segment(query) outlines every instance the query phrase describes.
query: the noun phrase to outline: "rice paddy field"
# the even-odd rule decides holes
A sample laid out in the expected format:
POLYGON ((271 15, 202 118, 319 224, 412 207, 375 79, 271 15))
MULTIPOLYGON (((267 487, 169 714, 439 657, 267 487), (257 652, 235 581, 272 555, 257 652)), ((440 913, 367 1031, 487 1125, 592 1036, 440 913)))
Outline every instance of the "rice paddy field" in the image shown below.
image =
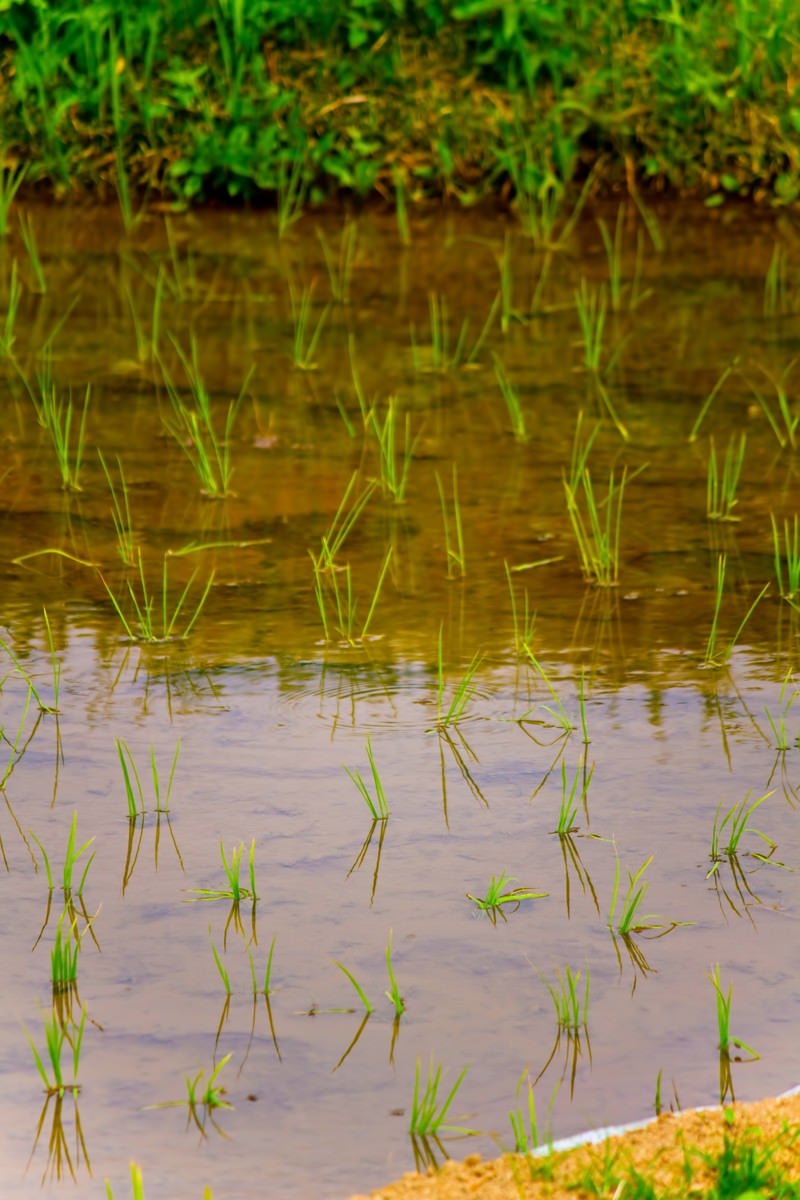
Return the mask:
POLYGON ((738 208, 591 202, 578 210, 544 208, 517 222, 486 211, 311 212, 285 223, 266 212, 142 213, 126 233, 113 210, 26 205, 0 245, 0 575, 0 895, 2 902, 0 1169, 3 1198, 129 1196, 134 1160, 149 1200, 213 1197, 332 1198, 369 1190, 417 1165, 540 1142, 674 1108, 775 1094, 798 1083, 800 798, 798 446, 800 247, 792 220, 738 208))

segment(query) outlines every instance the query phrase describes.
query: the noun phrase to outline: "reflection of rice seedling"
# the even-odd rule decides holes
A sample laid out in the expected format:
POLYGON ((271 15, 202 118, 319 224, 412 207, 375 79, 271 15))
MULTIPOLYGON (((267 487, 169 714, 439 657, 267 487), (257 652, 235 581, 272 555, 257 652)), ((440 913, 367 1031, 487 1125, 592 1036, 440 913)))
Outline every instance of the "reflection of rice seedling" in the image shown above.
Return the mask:
POLYGON ((510 889, 508 885, 514 883, 515 879, 503 871, 498 876, 492 875, 486 894, 483 899, 467 892, 467 898, 474 902, 480 910, 485 912, 495 925, 498 916, 507 921, 505 907, 513 906, 511 911, 516 911, 524 900, 533 900, 546 897, 548 893, 534 891, 527 887, 521 886, 510 889))
POLYGON ((203 888, 191 889, 197 898, 203 900, 211 900, 230 899, 237 905, 243 900, 251 900, 254 905, 258 898, 256 892, 254 866, 255 842, 253 838, 250 846, 248 862, 249 870, 249 888, 243 887, 240 877, 242 855, 244 851, 244 844, 240 843, 238 847, 233 847, 230 854, 230 862, 226 857, 223 841, 220 841, 220 852, 222 863, 228 886, 220 888, 203 888))
POLYGON ((726 554, 719 554, 717 560, 715 607, 704 656, 704 660, 707 666, 724 666, 728 662, 742 632, 756 607, 769 588, 769 583, 765 584, 748 609, 731 641, 718 652, 717 642, 718 638, 718 623, 724 589, 727 560, 726 554))
MULTIPOLYGON (((146 811, 142 784, 134 758, 126 742, 122 739, 115 739, 125 789, 129 819, 134 820, 146 811)), ((150 761, 156 812, 169 812, 170 800, 176 766, 181 746, 178 740, 169 775, 163 805, 161 801, 160 782, 154 747, 151 746, 150 761)))
POLYGON ((79 1023, 72 1021, 63 1024, 55 1017, 43 1019, 47 1056, 52 1073, 52 1078, 48 1071, 43 1058, 26 1028, 25 1033, 33 1055, 36 1067, 48 1095, 56 1094, 62 1097, 68 1089, 76 1096, 79 1089, 78 1081, 79 1063, 86 1018, 86 1009, 84 1005, 79 1023), (73 1082, 67 1083, 64 1076, 63 1055, 68 1044, 72 1052, 73 1082))
POLYGON ((55 938, 51 953, 51 982, 54 996, 75 991, 77 984, 77 965, 81 942, 74 920, 68 921, 67 933, 64 935, 64 920, 68 913, 62 913, 57 925, 55 938))
POLYGON ((130 579, 126 580, 127 596, 133 606, 133 616, 130 621, 123 610, 123 600, 114 594, 101 574, 101 579, 114 609, 123 625, 127 637, 134 642, 156 643, 172 640, 183 640, 188 637, 204 606, 214 581, 213 570, 186 622, 179 628, 178 622, 197 574, 194 570, 176 602, 171 604, 169 598, 167 555, 163 558, 160 598, 156 591, 150 589, 145 577, 141 549, 138 549, 138 590, 130 579))
POLYGON ((768 855, 756 854, 752 855, 762 861, 767 861, 775 849, 776 843, 765 834, 747 823, 751 815, 774 791, 769 791, 748 805, 750 791, 743 799, 732 806, 720 821, 723 801, 719 802, 716 810, 712 829, 710 858, 712 865, 706 876, 708 878, 717 872, 721 864, 726 858, 731 860, 737 857, 741 840, 745 834, 753 834, 763 841, 769 849, 768 855), (721 845, 727 829, 727 844, 721 845))
POLYGON ((710 521, 733 522, 741 519, 733 514, 733 510, 738 502, 736 496, 746 449, 746 435, 741 433, 737 449, 735 437, 730 439, 725 454, 720 472, 713 436, 710 440, 710 450, 708 464, 706 515, 710 521))
POLYGON ((369 736, 367 736, 366 745, 367 756, 372 776, 375 793, 374 800, 359 770, 351 771, 348 767, 344 768, 348 776, 355 785, 367 806, 374 821, 388 819, 389 813, 388 804, 382 782, 374 757, 369 736))
POLYGON ((420 1060, 417 1059, 414 1090, 409 1127, 410 1135, 421 1138, 436 1137, 440 1132, 470 1133, 470 1130, 445 1124, 445 1119, 453 1100, 469 1068, 465 1066, 457 1077, 451 1089, 443 1101, 439 1100, 439 1091, 441 1083, 442 1065, 435 1066, 431 1057, 424 1089, 421 1089, 421 1073, 420 1060))
POLYGON ((453 529, 452 537, 447 501, 438 471, 435 475, 439 495, 443 521, 448 579, 463 578, 466 574, 465 552, 458 489, 457 465, 453 463, 452 476, 452 507, 453 529))
POLYGON ((780 594, 785 599, 793 602, 800 592, 800 526, 796 513, 791 526, 786 518, 783 523, 783 546, 775 515, 770 513, 773 537, 775 571, 780 594), (784 566, 786 573, 784 577, 784 566))
POLYGON ((252 954, 248 946, 248 954, 252 980, 253 992, 254 996, 260 993, 268 997, 271 991, 271 975, 274 951, 277 935, 274 935, 270 944, 265 970, 263 986, 258 987, 256 979, 254 963, 252 954))
POLYGON ((385 957, 390 986, 385 994, 393 1005, 394 1009, 395 1017, 399 1017, 405 1010, 405 1002, 399 991, 392 965, 391 959, 392 931, 390 930, 385 957))

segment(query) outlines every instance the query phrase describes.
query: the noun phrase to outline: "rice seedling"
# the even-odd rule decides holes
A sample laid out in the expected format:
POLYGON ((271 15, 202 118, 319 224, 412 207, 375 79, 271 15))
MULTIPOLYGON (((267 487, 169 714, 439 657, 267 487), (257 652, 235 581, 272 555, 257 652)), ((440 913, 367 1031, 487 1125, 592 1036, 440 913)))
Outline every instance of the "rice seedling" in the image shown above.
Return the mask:
POLYGON ((61 995, 75 992, 77 985, 77 967, 81 941, 74 919, 69 920, 66 935, 64 931, 64 920, 68 915, 65 911, 59 919, 51 953, 51 983, 54 998, 61 995))
MULTIPOLYGON (((134 820, 146 812, 143 787, 133 755, 124 739, 116 738, 115 742, 122 772, 127 804, 129 820, 134 820)), ((155 757, 155 749, 151 745, 150 754, 150 764, 156 813, 169 812, 171 795, 177 763, 182 743, 178 740, 173 759, 162 804, 159 772, 155 757)))
POLYGON ((354 220, 348 220, 340 234, 338 248, 334 251, 322 229, 318 228, 316 232, 321 246, 328 274, 331 292, 334 302, 344 305, 349 303, 351 285, 357 250, 358 226, 354 220))
POLYGON ((470 345, 468 341, 470 324, 468 317, 463 319, 455 341, 451 329, 449 311, 446 296, 434 293, 429 293, 429 341, 421 345, 417 339, 415 325, 410 326, 412 364, 417 373, 446 373, 460 369, 467 369, 475 366, 495 319, 501 300, 500 295, 496 296, 477 338, 470 345))
POLYGON ((132 526, 127 486, 121 462, 118 456, 116 461, 120 484, 118 493, 105 460, 99 449, 98 456, 109 487, 112 503, 112 519, 116 537, 118 554, 123 565, 130 568, 136 566, 136 544, 132 526))
POLYGON ((746 450, 746 436, 743 432, 739 438, 737 447, 735 438, 731 437, 722 462, 721 471, 717 458, 713 436, 710 440, 710 445, 707 476, 707 492, 706 513, 708 520, 724 522, 735 522, 741 520, 733 511, 738 501, 736 495, 746 450))
POLYGON ((512 571, 507 561, 503 563, 508 585, 511 608, 514 645, 515 654, 519 657, 524 657, 532 654, 531 647, 535 630, 536 618, 536 612, 530 612, 528 591, 524 591, 522 610, 519 609, 511 575, 512 571))
POLYGON ((780 447, 784 449, 788 446, 793 451, 798 448, 798 426, 800 426, 800 405, 793 408, 787 388, 787 381, 798 360, 796 358, 791 360, 778 377, 774 375, 760 363, 755 365, 767 378, 775 390, 775 399, 774 404, 759 391, 750 379, 746 380, 780 447))
POLYGON ((132 642, 159 643, 175 640, 185 640, 196 623, 205 604, 214 581, 214 572, 212 571, 199 597, 180 626, 179 622, 197 574, 194 570, 177 600, 172 602, 169 597, 168 556, 164 556, 162 564, 161 595, 150 588, 145 576, 141 550, 137 547, 138 575, 138 589, 130 579, 126 579, 127 597, 134 610, 130 620, 123 609, 125 599, 115 595, 102 575, 99 575, 114 609, 122 624, 127 638, 132 642))
POLYGON ((568 715, 553 683, 542 665, 529 647, 525 646, 526 652, 532 666, 544 683, 553 700, 553 705, 540 705, 541 710, 546 712, 565 733, 571 732, 575 727, 574 722, 568 715))
POLYGON ((233 426, 241 403, 252 378, 254 366, 247 372, 237 397, 229 402, 221 434, 215 429, 210 396, 200 373, 196 338, 191 339, 191 360, 174 344, 189 382, 192 403, 188 404, 177 389, 163 361, 159 358, 159 367, 172 407, 172 420, 164 419, 164 426, 180 447, 192 465, 200 481, 203 494, 213 499, 223 499, 232 494, 231 486, 234 470, 231 459, 231 442, 233 426))
POLYGON ((392 547, 389 546, 380 569, 365 618, 359 629, 356 622, 358 603, 353 591, 350 564, 331 570, 310 552, 314 571, 314 591, 326 641, 331 641, 333 632, 338 633, 340 639, 349 646, 366 640, 392 555, 392 547))
POLYGON ((575 292, 575 304, 581 332, 581 343, 583 350, 584 367, 591 373, 599 373, 602 365, 605 326, 608 301, 608 292, 604 285, 593 289, 583 277, 579 288, 575 292))
POLYGON ((518 442, 523 443, 528 440, 528 433, 525 415, 518 393, 511 383, 506 373, 502 362, 497 354, 493 354, 496 379, 507 408, 513 435, 518 442))
POLYGON ((255 840, 252 838, 248 857, 249 887, 244 887, 240 879, 242 857, 244 853, 244 843, 232 847, 229 861, 226 856, 223 842, 220 840, 220 855, 228 887, 216 888, 200 888, 192 889, 192 893, 200 900, 215 900, 228 899, 238 904, 243 900, 251 900, 254 906, 258 898, 256 891, 254 862, 255 852, 255 840))
POLYGON ((718 1039, 718 1047, 721 1054, 731 1057, 731 1047, 744 1051, 751 1056, 750 1062, 759 1059, 761 1055, 741 1039, 731 1034, 730 1027, 730 1014, 732 999, 732 984, 730 984, 726 993, 723 990, 720 978, 719 964, 716 964, 713 973, 707 976, 715 990, 718 1039))
POLYGON ((690 443, 694 442, 699 435, 700 429, 712 405, 728 378, 738 366, 738 360, 733 361, 723 371, 711 391, 705 399, 689 434, 688 439, 690 443))
POLYGON ((556 970, 557 981, 554 985, 544 979, 545 984, 553 1002, 559 1027, 565 1031, 576 1032, 587 1026, 590 989, 590 973, 587 967, 582 989, 580 988, 581 970, 573 972, 568 965, 562 974, 560 969, 556 970))
POLYGON ((393 1005, 395 1017, 398 1018, 405 1010, 405 1002, 399 991, 391 961, 392 931, 390 930, 385 956, 387 969, 389 980, 389 989, 384 993, 393 1005))
POLYGON ((213 1068, 204 1082, 205 1071, 201 1070, 194 1077, 185 1075, 186 1098, 182 1100, 165 1102, 151 1107, 159 1108, 168 1107, 188 1107, 188 1119, 193 1122, 204 1136, 208 1119, 217 1128, 212 1115, 218 1109, 233 1109, 232 1105, 224 1099, 226 1088, 217 1081, 220 1074, 232 1056, 231 1052, 222 1058, 213 1068))
POLYGON ((515 1152, 519 1154, 529 1154, 540 1145, 534 1094, 534 1087, 530 1080, 527 1069, 524 1069, 516 1087, 517 1107, 509 1112, 509 1118, 513 1135, 515 1152), (527 1081, 527 1111, 521 1107, 519 1102, 523 1083, 527 1081))
POLYGON ((447 564, 447 579, 465 578, 466 572, 466 562, 460 504, 459 499, 457 466, 454 462, 452 470, 452 499, 450 503, 452 510, 452 533, 447 501, 439 473, 435 471, 435 477, 439 494, 443 523, 447 564))
POLYGON ((69 1090, 75 1097, 79 1090, 78 1078, 80 1057, 87 1012, 84 1004, 79 1022, 71 1021, 63 1025, 55 1016, 50 1018, 44 1017, 43 1022, 46 1050, 50 1071, 45 1064, 44 1057, 40 1052, 27 1028, 23 1027, 34 1058, 34 1062, 47 1094, 62 1096, 69 1090), (72 1054, 72 1082, 68 1083, 65 1077, 63 1059, 66 1045, 70 1047, 72 1054))
POLYGON ((744 628, 758 604, 770 587, 766 583, 748 609, 733 637, 728 644, 720 649, 718 645, 719 632, 718 627, 719 617, 724 590, 727 561, 726 554, 719 554, 717 558, 715 605, 712 623, 704 654, 705 665, 711 667, 723 666, 727 664, 744 628))
POLYGON ((278 183, 276 195, 278 237, 282 240, 288 233, 294 224, 302 217, 308 191, 308 182, 306 176, 306 164, 303 156, 296 154, 290 154, 280 161, 278 183))
POLYGON ((584 464, 576 481, 562 477, 568 513, 577 544, 584 578, 600 587, 614 587, 619 583, 621 517, 625 490, 629 480, 626 466, 620 477, 616 477, 614 469, 610 470, 606 495, 601 501, 596 498, 589 470, 584 464))
MULTIPOLYGON (((131 1200, 145 1200, 142 1169, 134 1162, 130 1162, 131 1189, 131 1200)), ((108 1179, 105 1182, 106 1200, 114 1200, 113 1190, 108 1179)), ((206 1189, 206 1194, 203 1200, 211 1200, 211 1196, 210 1189, 206 1189)))
POLYGON ((412 439, 410 425, 410 414, 406 412, 402 428, 402 448, 400 444, 400 420, 397 401, 393 395, 389 399, 382 417, 374 406, 368 414, 367 431, 374 436, 378 450, 379 484, 384 497, 390 497, 397 504, 404 503, 411 464, 419 437, 419 432, 412 439))
POLYGON ((440 624, 437 650, 438 654, 437 663, 438 684, 437 689, 437 726, 441 729, 455 724, 464 717, 466 709, 476 689, 474 678, 483 660, 482 654, 477 652, 469 663, 463 676, 455 687, 449 706, 445 710, 445 675, 443 649, 443 628, 440 624))
MULTIPOLYGON (((765 706, 765 714, 771 728, 776 747, 779 753, 784 753, 790 749, 790 741, 786 726, 786 720, 793 703, 800 693, 795 687, 787 699, 788 688, 794 683, 791 668, 784 677, 779 694, 780 710, 774 718, 769 706, 765 706)), ((796 745, 798 741, 796 737, 794 741, 796 745)))
POLYGON ((469 1134, 474 1132, 466 1128, 445 1124, 446 1117, 452 1103, 468 1071, 468 1066, 462 1069, 444 1100, 440 1100, 439 1095, 442 1073, 442 1064, 435 1066, 432 1056, 429 1063, 424 1089, 421 1085, 421 1063, 418 1057, 416 1066, 414 1091, 411 1109, 409 1131, 412 1136, 420 1138, 434 1137, 443 1132, 462 1134, 469 1134))
POLYGON ((800 302, 800 273, 796 268, 790 272, 787 253, 784 247, 776 241, 764 281, 763 302, 763 313, 766 319, 772 319, 797 312, 800 302))
POLYGON ((24 724, 30 698, 33 698, 41 714, 58 715, 59 706, 61 674, 61 663, 56 653, 52 630, 46 608, 43 608, 43 620, 46 632, 51 671, 53 700, 51 704, 46 704, 41 693, 34 683, 33 675, 24 665, 10 644, 4 639, 0 637, 0 645, 9 656, 17 673, 26 685, 28 694, 20 728, 14 743, 14 749, 18 746, 24 724))
POLYGON ((373 819, 366 836, 356 856, 347 873, 347 879, 363 865, 369 851, 377 828, 379 830, 374 870, 373 871, 369 902, 371 907, 374 902, 380 870, 382 853, 388 822, 380 819, 373 819))
POLYGON ((792 602, 800 595, 800 523, 796 513, 791 524, 785 517, 783 523, 783 541, 782 545, 777 522, 773 513, 770 513, 773 538, 775 572, 781 597, 792 602))
MULTIPOLYGON (((624 297, 627 287, 623 280, 623 258, 624 206, 619 206, 617 214, 613 237, 605 221, 601 217, 597 222, 607 257, 609 280, 609 297, 611 310, 616 314, 622 310, 624 297)), ((648 297, 649 291, 641 292, 639 283, 641 270, 642 248, 642 231, 638 230, 637 236, 636 256, 633 277, 629 287, 628 308, 632 312, 648 297)))
POLYGON ((335 570, 337 557, 342 546, 364 509, 377 484, 374 480, 366 486, 359 497, 355 498, 349 510, 347 505, 358 478, 358 473, 356 470, 351 476, 342 498, 326 532, 321 536, 321 549, 319 557, 312 555, 316 570, 335 570))
POLYGON ((681 925, 690 924, 685 922, 670 921, 660 916, 642 913, 641 909, 644 898, 649 888, 649 882, 644 881, 643 876, 655 856, 650 855, 634 874, 628 870, 628 882, 622 902, 620 914, 617 918, 617 903, 619 895, 620 875, 620 863, 617 855, 615 866, 615 877, 607 922, 609 929, 625 938, 633 934, 654 931, 661 931, 659 936, 681 925))
POLYGON ((775 791, 770 790, 749 805, 750 791, 744 798, 733 805, 721 819, 723 800, 718 803, 712 828, 710 857, 712 865, 705 878, 711 877, 718 871, 722 861, 735 859, 739 853, 740 843, 745 834, 751 834, 759 838, 768 848, 767 856, 756 852, 752 856, 763 862, 768 861, 776 847, 776 843, 764 833, 748 823, 753 812, 775 791), (724 836, 728 836, 726 844, 722 844, 724 836))
MULTIPOLYGON (((77 887, 73 889, 73 874, 79 858, 85 853, 95 840, 94 835, 81 846, 77 848, 77 823, 78 815, 76 810, 73 815, 66 846, 61 878, 63 890, 66 898, 73 896, 81 897, 88 873, 95 855, 93 852, 87 860, 77 887)), ((49 893, 54 890, 54 878, 48 856, 40 840, 30 829, 29 833, 41 852, 47 878, 49 893)))
POLYGON ((562 760, 561 769, 561 797, 557 827, 553 832, 560 837, 567 836, 577 831, 577 826, 575 822, 579 804, 585 807, 587 799, 588 790, 593 776, 594 768, 594 763, 587 774, 584 768, 577 767, 571 785, 568 782, 566 765, 562 760))
POLYGON ((485 912, 494 925, 499 917, 507 921, 505 909, 510 907, 510 911, 515 912, 523 901, 546 898, 549 893, 536 891, 524 886, 512 887, 508 886, 517 881, 503 870, 498 876, 492 875, 485 897, 479 897, 470 893, 466 893, 468 899, 475 903, 480 911, 485 912))
POLYGON ((367 1017, 374 1011, 374 1007, 370 1002, 361 986, 351 972, 340 962, 334 959, 334 963, 343 973, 352 985, 358 996, 364 1008, 367 1017))
MULTIPOLYGON (((8 220, 10 209, 27 173, 29 164, 20 162, 13 166, 4 164, 0 170, 0 238, 5 239, 8 234, 8 220)), ((5 150, 2 155, 5 159, 5 150)))
POLYGON ((40 256, 32 219, 29 213, 19 213, 19 223, 21 236, 36 283, 34 291, 44 295, 47 291, 47 284, 40 256))
POLYGON ((330 304, 326 304, 312 328, 311 323, 315 281, 304 287, 299 297, 291 279, 289 285, 290 304, 293 327, 293 343, 292 362, 296 369, 307 372, 318 370, 315 354, 330 310, 330 304))
POLYGON ((0 338, 0 355, 12 357, 15 339, 15 330, 17 313, 22 295, 22 286, 19 280, 18 266, 16 258, 12 261, 7 293, 5 310, 0 338))
POLYGON ((591 740, 588 734, 586 715, 586 708, 585 704, 586 700, 585 689, 585 671, 582 667, 581 672, 578 696, 579 702, 579 713, 582 735, 582 740, 584 745, 589 745, 591 740))
POLYGON ((373 821, 386 821, 389 816, 389 809, 382 781, 374 757, 369 736, 367 736, 366 745, 367 756, 370 767, 375 793, 374 800, 371 794, 369 788, 358 770, 352 771, 345 766, 345 772, 355 785, 372 815, 373 821))
POLYGON ((54 385, 42 392, 40 418, 51 440, 55 452, 63 490, 79 493, 82 489, 79 480, 83 456, 87 415, 91 393, 91 385, 86 386, 83 403, 79 413, 73 402, 71 392, 65 397, 59 396, 54 385))
POLYGON ((227 997, 231 997, 232 990, 229 973, 222 963, 220 957, 211 937, 211 927, 209 924, 209 933, 212 952, 216 966, 224 987, 227 997))

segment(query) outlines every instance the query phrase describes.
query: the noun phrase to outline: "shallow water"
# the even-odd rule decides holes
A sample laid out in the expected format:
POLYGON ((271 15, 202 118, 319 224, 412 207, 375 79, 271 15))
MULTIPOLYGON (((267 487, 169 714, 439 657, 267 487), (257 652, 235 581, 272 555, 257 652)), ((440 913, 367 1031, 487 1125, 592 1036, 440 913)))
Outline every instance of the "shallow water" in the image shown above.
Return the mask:
POLYGON ((147 221, 126 240, 109 212, 31 210, 49 290, 40 296, 13 237, 1 262, 7 297, 15 254, 24 287, 2 385, 6 474, 0 481, 3 636, 49 705, 53 687, 42 608, 46 609, 62 674, 58 716, 38 713, 9 654, 3 656, 3 848, 1 1165, 4 1197, 74 1192, 64 1148, 51 1140, 56 1101, 50 1100, 34 1150, 44 1097, 22 1026, 43 1046, 41 1016, 51 1005, 49 953, 64 900, 60 885, 49 900, 42 845, 58 882, 71 820, 95 854, 82 896, 94 936, 84 932, 73 1012, 87 1011, 77 1102, 68 1092, 59 1111, 81 1196, 128 1195, 127 1162, 142 1164, 147 1198, 200 1196, 340 1196, 377 1185, 415 1163, 407 1129, 417 1061, 442 1063, 444 1091, 470 1065, 449 1117, 481 1134, 444 1145, 452 1153, 511 1144, 508 1116, 523 1069, 538 1077, 559 1033, 548 988, 567 967, 592 978, 587 1029, 561 1041, 535 1089, 542 1130, 557 1136, 651 1112, 659 1070, 664 1103, 701 1104, 720 1098, 713 967, 733 989, 731 1032, 760 1051, 759 1061, 731 1065, 737 1098, 773 1093, 798 1082, 789 1033, 798 1018, 798 762, 796 705, 786 715, 790 750, 778 755, 769 721, 794 692, 781 684, 796 664, 797 612, 777 595, 770 520, 795 513, 796 457, 779 445, 742 374, 729 377, 693 443, 686 438, 706 396, 734 356, 765 395, 796 351, 797 318, 763 316, 763 281, 776 239, 796 251, 791 227, 746 213, 674 208, 657 213, 668 250, 658 254, 632 208, 624 222, 626 302, 637 278, 642 303, 607 317, 606 387, 629 441, 605 418, 590 456, 596 482, 626 465, 631 475, 623 508, 620 587, 597 589, 583 580, 562 490, 580 409, 587 427, 601 410, 583 362, 573 294, 582 276, 596 285, 608 277, 596 216, 614 225, 616 209, 587 214, 567 247, 554 252, 533 318, 492 324, 474 370, 415 371, 409 327, 413 323, 422 367, 431 364, 428 293, 447 294, 452 348, 464 316, 474 340, 498 291, 498 257, 510 246, 514 307, 525 315, 546 257, 496 215, 422 216, 405 250, 389 216, 360 214, 348 303, 330 307, 310 372, 293 367, 291 300, 314 282, 314 323, 332 290, 317 229, 335 249, 343 216, 308 217, 280 244, 268 214, 204 214, 147 221), (352 356, 367 405, 395 395, 416 442, 403 505, 374 490, 338 557, 351 565, 359 629, 388 548, 390 561, 366 641, 323 637, 311 565, 354 471, 358 494, 380 471, 353 389, 352 356), (147 334, 159 270, 164 291, 158 352, 177 381, 192 330, 217 421, 254 367, 231 437, 235 495, 217 503, 204 496, 188 456, 164 428, 171 411, 147 334), (104 584, 132 615, 112 524, 110 493, 95 451, 124 466, 134 532, 153 589, 168 556, 171 603, 196 569, 188 607, 214 571, 210 596, 186 642, 130 644, 104 584), (92 386, 80 493, 62 492, 53 452, 19 377, 43 370, 41 348, 72 301, 74 307, 52 341, 52 376, 64 395, 92 386), (705 521, 708 433, 721 452, 735 431, 748 432, 737 525, 705 521), (652 855, 644 911, 682 925, 615 942, 607 928, 617 850, 623 881, 652 855), (258 906, 227 925, 229 902, 193 899, 192 889, 224 885, 219 851, 254 839, 258 906), (714 813, 771 791, 751 822, 777 844, 767 864, 765 840, 747 833, 739 859, 708 878, 714 813), (704 666, 719 552, 729 563, 720 623, 724 647, 764 583, 772 580, 724 670, 704 666), (554 697, 515 644, 506 562, 519 606, 536 613, 533 648, 576 728, 566 736, 548 710, 554 697), (231 1054, 219 1077, 231 1105, 199 1129, 186 1114, 184 1082, 231 1054), (502 872, 545 895, 492 924, 468 899, 502 872), (448 497, 457 463, 467 573, 450 581, 436 472, 448 497), (376 827, 344 766, 368 776, 368 735, 391 811, 376 827), (555 836, 564 763, 568 781, 595 768, 570 840, 555 836), (129 822, 115 738, 126 739, 142 774, 148 814, 129 822), (513 440, 491 354, 500 356, 526 410, 530 439, 513 440), (163 787, 180 740, 169 816, 155 812, 147 759, 153 746, 163 787), (440 720, 475 654, 482 655, 462 720, 445 728, 440 720), (261 976, 274 937, 271 1007, 252 995, 248 949, 261 976), (385 959, 387 939, 406 1012, 393 1023, 385 959), (377 1009, 364 1028, 354 990, 332 960, 352 971, 377 1009), (230 1006, 212 956, 212 941, 232 979, 230 1006), (583 673, 588 746, 580 730, 578 694, 583 673), (445 699, 440 698, 436 648, 442 636, 445 699))

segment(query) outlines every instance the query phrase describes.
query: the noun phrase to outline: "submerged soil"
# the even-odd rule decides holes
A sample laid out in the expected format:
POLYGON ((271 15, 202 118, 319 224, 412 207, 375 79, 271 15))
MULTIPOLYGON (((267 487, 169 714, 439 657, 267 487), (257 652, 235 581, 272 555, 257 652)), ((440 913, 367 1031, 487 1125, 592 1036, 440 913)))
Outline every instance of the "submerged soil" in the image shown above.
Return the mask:
MULTIPOLYGON (((678 1196, 707 1194, 715 1181, 715 1172, 707 1162, 708 1156, 717 1161, 727 1138, 729 1145, 765 1147, 769 1142, 769 1167, 785 1179, 800 1179, 800 1158, 797 1153, 797 1137, 800 1120, 800 1093, 751 1103, 737 1103, 725 1108, 690 1110, 678 1113, 664 1113, 646 1125, 595 1143, 534 1159, 512 1154, 488 1161, 475 1154, 461 1161, 449 1160, 439 1170, 424 1174, 409 1172, 398 1181, 370 1193, 369 1200, 511 1200, 571 1200, 583 1196, 615 1196, 625 1194, 623 1181, 642 1175, 660 1194, 678 1196)), ((758 1189, 747 1195, 762 1196, 769 1194, 758 1189)), ((363 1195, 350 1200, 368 1200, 363 1195)), ((744 1190, 756 1183, 742 1184, 744 1190)))

